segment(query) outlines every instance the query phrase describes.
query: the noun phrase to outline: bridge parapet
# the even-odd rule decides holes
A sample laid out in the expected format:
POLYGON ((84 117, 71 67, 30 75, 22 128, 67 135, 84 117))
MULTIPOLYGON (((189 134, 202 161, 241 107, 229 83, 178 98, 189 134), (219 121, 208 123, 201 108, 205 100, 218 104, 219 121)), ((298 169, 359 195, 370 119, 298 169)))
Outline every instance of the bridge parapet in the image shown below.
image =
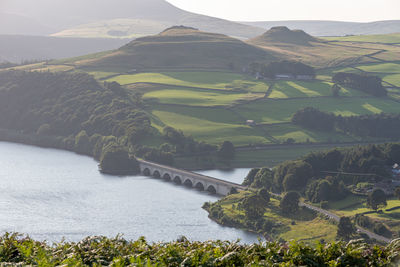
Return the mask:
POLYGON ((224 196, 228 195, 232 188, 236 188, 238 190, 245 190, 247 187, 235 183, 212 177, 199 174, 184 170, 174 168, 156 163, 151 162, 142 160, 138 160, 140 165, 140 170, 144 175, 153 176, 158 178, 162 178, 170 180, 175 182, 179 184, 183 184, 200 189, 206 190, 216 194, 224 196))

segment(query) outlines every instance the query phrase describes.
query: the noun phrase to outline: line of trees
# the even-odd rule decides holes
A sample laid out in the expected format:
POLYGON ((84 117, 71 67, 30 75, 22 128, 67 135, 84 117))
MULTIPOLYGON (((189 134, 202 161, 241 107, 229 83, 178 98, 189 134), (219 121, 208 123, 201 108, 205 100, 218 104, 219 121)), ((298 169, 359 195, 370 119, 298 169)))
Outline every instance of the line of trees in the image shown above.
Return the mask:
POLYGON ((383 87, 381 78, 377 76, 371 75, 360 74, 352 73, 340 72, 335 74, 332 78, 332 82, 348 87, 365 92, 378 97, 384 96, 388 95, 386 89, 383 87))
POLYGON ((395 139, 400 138, 400 114, 393 114, 385 113, 365 115, 344 117, 340 115, 338 117, 332 113, 323 112, 313 107, 306 107, 297 111, 292 117, 292 122, 298 125, 309 129, 329 132, 337 130, 348 134, 365 137, 370 137, 391 138, 395 139))
POLYGON ((312 67, 303 63, 294 61, 290 61, 284 60, 285 61, 272 62, 267 65, 260 63, 254 62, 249 65, 249 72, 253 75, 259 74, 265 77, 273 79, 279 74, 284 74, 296 76, 300 75, 304 75, 311 76, 313 79, 315 76, 315 69, 312 67))

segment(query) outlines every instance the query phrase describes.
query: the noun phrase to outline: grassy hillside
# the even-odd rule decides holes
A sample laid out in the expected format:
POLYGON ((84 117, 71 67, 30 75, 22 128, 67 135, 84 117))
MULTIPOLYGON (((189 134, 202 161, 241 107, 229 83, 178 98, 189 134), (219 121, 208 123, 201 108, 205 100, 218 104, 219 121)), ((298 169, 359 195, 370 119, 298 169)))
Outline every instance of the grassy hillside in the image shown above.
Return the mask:
POLYGON ((362 35, 355 35, 339 37, 323 37, 323 39, 333 41, 333 40, 338 41, 359 42, 383 43, 388 44, 399 44, 400 42, 400 33, 395 33, 391 34, 382 34, 362 35))
MULTIPOLYGON (((318 68, 323 68, 349 65, 376 61, 368 56, 383 51, 373 46, 360 47, 359 45, 350 45, 346 43, 335 42, 331 43, 311 36, 300 30, 290 30, 285 27, 274 27, 262 35, 252 39, 248 40, 248 43, 258 46, 269 52, 273 52, 279 54, 283 59, 300 61, 318 68)), ((390 51, 396 48, 389 47, 390 51)))
POLYGON ((251 62, 258 60, 268 61, 274 59, 273 53, 268 53, 261 49, 238 40, 224 35, 204 32, 191 28, 185 27, 172 27, 157 35, 140 38, 133 41, 117 50, 93 59, 83 59, 74 63, 81 67, 90 67, 100 69, 125 68, 127 71, 133 69, 159 69, 174 68, 223 69, 240 70, 251 62))

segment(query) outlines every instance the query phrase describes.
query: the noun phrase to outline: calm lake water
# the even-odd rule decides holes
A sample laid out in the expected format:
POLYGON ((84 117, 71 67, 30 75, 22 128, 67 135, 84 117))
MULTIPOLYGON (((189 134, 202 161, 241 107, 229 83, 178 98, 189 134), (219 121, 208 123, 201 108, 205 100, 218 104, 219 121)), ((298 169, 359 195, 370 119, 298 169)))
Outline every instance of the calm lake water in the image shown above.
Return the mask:
MULTIPOLYGON (((141 176, 120 178, 99 174, 97 167, 97 163, 91 158, 64 151, 0 142, 0 232, 19 232, 28 234, 35 239, 53 241, 60 241, 64 236, 67 241, 77 241, 89 235, 104 235, 110 237, 122 233, 126 239, 136 239, 143 235, 150 241, 172 241, 183 235, 192 240, 202 241, 212 239, 235 240, 240 239, 246 243, 257 242, 257 236, 240 230, 220 226, 209 219, 206 212, 201 207, 204 202, 218 200, 214 196, 162 181, 141 176)), ((230 172, 214 171, 204 171, 200 173, 240 183, 249 170, 239 169, 230 172)))

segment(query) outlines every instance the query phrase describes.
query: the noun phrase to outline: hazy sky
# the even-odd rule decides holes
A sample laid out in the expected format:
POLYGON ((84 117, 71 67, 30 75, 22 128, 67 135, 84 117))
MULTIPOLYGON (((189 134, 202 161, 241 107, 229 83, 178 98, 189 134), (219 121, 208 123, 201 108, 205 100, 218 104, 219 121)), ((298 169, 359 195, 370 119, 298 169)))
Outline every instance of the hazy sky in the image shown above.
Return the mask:
POLYGON ((353 21, 365 22, 381 20, 400 20, 400 0, 166 0, 169 2, 183 9, 202 14, 233 20, 251 21, 292 20, 330 20, 353 21))

